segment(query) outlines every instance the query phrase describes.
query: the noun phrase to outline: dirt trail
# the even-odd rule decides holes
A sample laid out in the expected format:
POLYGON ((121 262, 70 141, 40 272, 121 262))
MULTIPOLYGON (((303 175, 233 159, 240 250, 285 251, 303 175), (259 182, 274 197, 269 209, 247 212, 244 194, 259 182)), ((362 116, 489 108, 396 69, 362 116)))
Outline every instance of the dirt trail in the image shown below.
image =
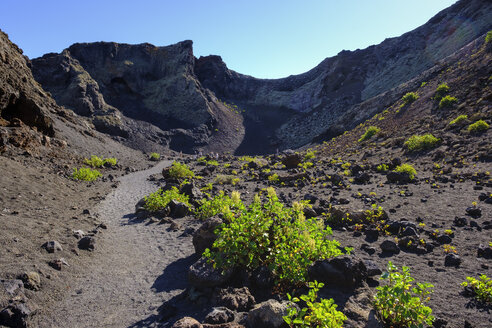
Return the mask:
POLYGON ((163 161, 150 169, 130 174, 120 178, 121 184, 99 206, 96 210, 101 221, 108 225, 108 229, 101 236, 97 236, 97 242, 92 263, 71 286, 68 295, 58 304, 53 307, 49 316, 38 318, 38 327, 142 327, 151 325, 159 305, 182 291, 186 283, 186 270, 189 265, 188 260, 194 251, 190 237, 180 237, 182 231, 173 232, 166 229, 168 225, 148 225, 140 221, 132 221, 135 203, 144 196, 156 190, 156 186, 147 180, 148 176, 158 173, 166 166, 170 165, 170 161, 163 161))

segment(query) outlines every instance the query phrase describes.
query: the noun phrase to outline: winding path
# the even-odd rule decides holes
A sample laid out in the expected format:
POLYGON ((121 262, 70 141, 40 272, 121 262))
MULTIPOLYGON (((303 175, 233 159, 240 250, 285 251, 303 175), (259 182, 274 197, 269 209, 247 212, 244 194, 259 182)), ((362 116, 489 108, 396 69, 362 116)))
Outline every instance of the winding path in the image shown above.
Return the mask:
POLYGON ((157 189, 147 178, 151 175, 158 173, 166 166, 170 165, 170 161, 162 161, 150 169, 129 174, 120 178, 120 184, 96 209, 100 219, 109 227, 97 241, 96 248, 97 255, 87 275, 82 277, 75 283, 71 293, 59 304, 54 308, 48 317, 40 319, 39 327, 147 327, 156 324, 153 318, 157 313, 158 307, 165 301, 180 293, 186 284, 186 268, 189 264, 187 259, 194 253, 191 238, 180 237, 182 231, 167 231, 164 225, 147 225, 141 222, 133 224, 130 218, 139 199, 157 189))

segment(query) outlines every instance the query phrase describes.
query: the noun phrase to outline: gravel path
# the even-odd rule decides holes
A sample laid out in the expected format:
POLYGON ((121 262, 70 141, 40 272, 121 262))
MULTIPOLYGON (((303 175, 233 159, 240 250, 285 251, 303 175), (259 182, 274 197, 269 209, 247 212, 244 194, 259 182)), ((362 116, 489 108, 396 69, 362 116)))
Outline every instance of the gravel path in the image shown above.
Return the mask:
POLYGON ((101 221, 109 226, 97 240, 93 263, 83 276, 71 286, 72 292, 59 304, 54 307, 49 317, 40 318, 39 327, 145 327, 154 325, 154 316, 157 312, 157 308, 165 301, 180 293, 186 284, 186 270, 190 263, 190 257, 194 251, 190 237, 179 237, 182 231, 173 232, 166 229, 168 225, 147 225, 143 222, 131 220, 136 203, 144 196, 156 190, 156 186, 147 180, 148 176, 158 173, 166 166, 170 165, 170 161, 163 161, 150 169, 130 174, 120 178, 121 184, 96 209, 101 221))

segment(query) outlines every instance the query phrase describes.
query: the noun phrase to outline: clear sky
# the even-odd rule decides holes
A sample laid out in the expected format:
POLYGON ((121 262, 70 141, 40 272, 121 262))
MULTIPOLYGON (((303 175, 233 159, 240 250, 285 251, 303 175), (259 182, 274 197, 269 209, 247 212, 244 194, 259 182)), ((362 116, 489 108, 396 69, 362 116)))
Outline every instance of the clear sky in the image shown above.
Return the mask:
POLYGON ((231 0, 55 0, 0 0, 0 28, 9 35, 10 39, 22 48, 28 57, 33 58, 49 52, 59 52, 76 42, 113 41, 124 43, 139 43, 148 42, 158 46, 167 45, 188 39, 194 40, 194 53, 196 57, 212 54, 220 55, 229 67, 241 73, 263 78, 276 78, 304 72, 314 67, 325 58, 336 54, 342 50, 353 50, 379 43, 386 38, 398 36, 423 24, 441 10, 453 4, 454 0, 231 0))

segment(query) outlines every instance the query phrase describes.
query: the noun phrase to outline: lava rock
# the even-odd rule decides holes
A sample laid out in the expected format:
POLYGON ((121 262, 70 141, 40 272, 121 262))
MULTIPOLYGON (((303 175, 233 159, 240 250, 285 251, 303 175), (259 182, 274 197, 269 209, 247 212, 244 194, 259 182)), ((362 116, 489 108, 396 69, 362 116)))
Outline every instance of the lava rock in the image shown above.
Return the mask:
POLYGON ((96 239, 92 236, 86 236, 79 240, 78 245, 79 249, 93 251, 95 248, 96 239))
POLYGON ((466 209, 466 213, 470 216, 474 218, 478 218, 481 217, 482 213, 482 212, 481 208, 473 206, 471 206, 466 209))
POLYGON ((193 237, 193 245, 195 249, 195 253, 201 255, 206 248, 212 248, 213 243, 218 238, 214 231, 219 225, 223 223, 223 220, 217 217, 213 217, 208 219, 194 232, 193 237))
POLYGON ((447 266, 453 266, 458 267, 461 263, 462 260, 461 260, 460 256, 451 253, 446 255, 444 265, 447 266))
POLYGON ((382 242, 380 246, 381 250, 386 253, 398 254, 400 252, 400 248, 398 246, 394 241, 386 240, 382 242))
POLYGON ((283 165, 285 165, 287 169, 295 168, 302 162, 302 158, 301 155, 292 151, 286 151, 286 155, 283 157, 281 161, 283 165))
POLYGON ((171 212, 171 216, 175 218, 181 218, 185 216, 190 212, 189 207, 188 205, 182 202, 178 202, 174 200, 169 201, 169 205, 171 212))
POLYGON ((11 296, 13 296, 19 293, 23 294, 24 290, 24 284, 22 280, 18 279, 11 279, 9 280, 0 280, 1 283, 4 287, 7 293, 11 296))
POLYGON ((372 277, 374 276, 381 275, 382 274, 382 270, 379 267, 374 261, 366 259, 367 260, 363 260, 363 265, 365 266, 367 274, 368 277, 372 277))
POLYGON ((0 312, 0 325, 4 325, 8 327, 27 327, 27 320, 31 312, 27 305, 23 303, 15 303, 9 305, 0 312))
POLYGON ((48 241, 42 245, 43 249, 44 247, 48 253, 54 253, 58 251, 62 251, 63 249, 61 245, 58 241, 48 241))
POLYGON ((174 323, 172 327, 173 328, 202 328, 202 325, 196 319, 189 317, 184 317, 174 323))
POLYGON ((286 324, 283 319, 283 316, 287 315, 287 310, 292 304, 286 301, 281 302, 271 299, 257 305, 256 307, 249 312, 246 318, 246 322, 248 327, 263 328, 278 328, 282 327, 286 324))
POLYGON ((458 227, 463 227, 467 225, 467 219, 464 217, 455 217, 453 221, 453 224, 458 227))
POLYGON ((443 235, 439 235, 436 239, 436 241, 442 245, 443 244, 449 244, 452 242, 452 238, 448 235, 446 234, 441 234, 443 235))
POLYGON ((232 274, 232 269, 227 270, 223 272, 219 269, 215 269, 211 264, 207 263, 207 259, 202 258, 194 264, 190 266, 188 273, 188 280, 190 284, 198 288, 213 287, 219 286, 224 284, 231 278, 232 274))
POLYGON ((255 304, 255 298, 251 294, 247 287, 235 288, 229 287, 225 289, 221 289, 215 294, 214 299, 214 303, 218 306, 225 307, 234 311, 249 311, 255 304))
POLYGON ((407 184, 413 181, 411 179, 409 174, 404 172, 399 172, 389 171, 386 176, 387 180, 389 183, 406 184, 407 184))
POLYGON ((480 244, 477 251, 477 255, 478 257, 482 257, 488 259, 492 259, 492 247, 483 245, 484 244, 480 244))
POLYGON ((34 272, 30 271, 32 272, 27 272, 22 275, 22 280, 24 283, 24 287, 25 287, 32 290, 39 290, 41 286, 41 280, 40 275, 36 272, 34 272))
POLYGON ((231 322, 234 320, 235 316, 234 312, 229 309, 225 307, 216 307, 218 308, 213 308, 213 310, 206 316, 204 321, 205 323, 214 324, 221 324, 231 322))
POLYGON ((353 288, 359 285, 363 280, 367 278, 367 272, 364 263, 359 259, 352 256, 341 256, 328 260, 317 261, 308 269, 308 273, 311 280, 316 280, 328 284, 353 288))

